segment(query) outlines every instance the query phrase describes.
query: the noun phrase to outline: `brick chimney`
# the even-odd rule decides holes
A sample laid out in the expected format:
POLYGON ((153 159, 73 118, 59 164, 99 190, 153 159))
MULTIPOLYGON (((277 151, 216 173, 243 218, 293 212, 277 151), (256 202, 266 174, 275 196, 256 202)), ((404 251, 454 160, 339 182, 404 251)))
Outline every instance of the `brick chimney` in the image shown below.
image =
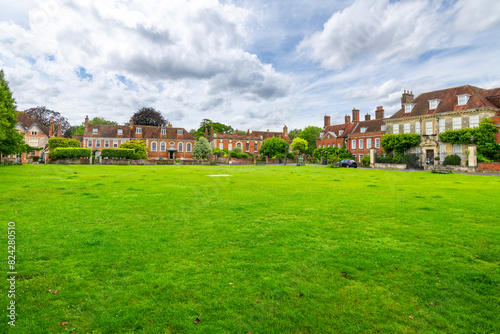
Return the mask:
POLYGON ((60 137, 58 138, 62 137, 62 133, 61 124, 62 123, 58 122, 57 133, 57 137, 60 137))
POLYGON ((367 121, 371 120, 371 117, 369 113, 368 112, 365 116, 365 121, 367 121))
POLYGON ((288 136, 288 129, 286 125, 284 125, 283 130, 283 132, 284 136, 288 136))
POLYGON ((88 128, 89 126, 89 119, 88 114, 85 119, 85 128, 88 128))
POLYGON ((53 137, 55 135, 55 131, 54 120, 51 120, 51 122, 49 130, 49 137, 53 137))
POLYGON ((330 116, 326 116, 325 114, 324 119, 324 126, 325 128, 330 126, 330 116))
POLYGON ((359 110, 354 108, 353 107, 352 114, 352 122, 359 122, 359 110))
POLYGON ((411 103, 413 101, 414 97, 415 96, 411 93, 413 92, 407 91, 405 90, 403 94, 402 93, 401 104, 402 108, 404 108, 404 104, 411 103))
POLYGON ((384 111, 383 106, 379 106, 379 108, 378 106, 375 112, 375 118, 378 119, 383 119, 384 117, 384 111))
POLYGON ((347 124, 351 122, 351 116, 347 115, 345 115, 345 123, 347 124))
POLYGON ((172 127, 172 125, 169 121, 168 126, 168 127, 172 127))
POLYGON ((134 121, 132 117, 130 120, 130 126, 132 129, 134 125, 134 121))

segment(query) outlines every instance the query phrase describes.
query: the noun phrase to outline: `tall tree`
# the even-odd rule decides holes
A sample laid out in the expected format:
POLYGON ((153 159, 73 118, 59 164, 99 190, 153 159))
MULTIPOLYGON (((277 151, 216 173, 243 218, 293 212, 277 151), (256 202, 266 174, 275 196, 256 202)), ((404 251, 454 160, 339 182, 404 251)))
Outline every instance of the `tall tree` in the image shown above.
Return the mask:
POLYGON ((15 129, 17 122, 17 113, 15 101, 9 88, 8 83, 5 79, 3 70, 0 70, 0 154, 8 155, 21 153, 26 151, 27 147, 24 143, 24 136, 15 129))
MULTIPOLYGON (((118 123, 114 121, 109 121, 103 118, 99 117, 95 117, 91 120, 89 120, 89 124, 92 125, 118 125, 118 123)), ((75 135, 80 135, 84 134, 85 127, 85 123, 83 121, 82 124, 78 126, 72 126, 70 129, 70 137, 72 137, 75 135)))
POLYGON ((199 159, 203 159, 207 157, 207 155, 212 153, 212 147, 211 147, 209 142, 208 141, 205 137, 200 137, 196 142, 193 147, 193 151, 192 155, 196 158, 199 159))
POLYGON ((133 114, 132 118, 134 122, 134 125, 159 126, 166 126, 168 122, 162 115, 160 112, 151 107, 143 107, 133 114))
POLYGON ((46 127, 50 127, 52 119, 54 122, 57 130, 58 123, 61 122, 61 131, 65 136, 69 136, 70 132, 67 130, 70 130, 71 126, 68 120, 64 117, 58 112, 49 109, 44 106, 38 106, 33 108, 26 110, 26 114, 31 117, 36 119, 38 123, 46 127))
POLYGON ((306 140, 299 137, 298 137, 294 139, 291 145, 293 150, 297 150, 301 153, 299 154, 303 154, 307 151, 308 147, 308 143, 306 140))
POLYGON ((301 134, 302 130, 300 129, 294 129, 288 132, 290 133, 288 134, 290 139, 293 140, 301 134))
POLYGON ((213 122, 212 120, 208 119, 203 119, 201 123, 200 122, 200 126, 192 135, 197 139, 201 137, 204 137, 206 132, 210 137, 211 133, 211 128, 213 127, 214 134, 215 133, 231 133, 231 134, 235 132, 233 128, 230 126, 217 122, 213 122))
POLYGON ((262 157, 266 156, 271 158, 277 155, 284 155, 288 152, 289 148, 289 143, 283 139, 281 138, 275 137, 271 137, 273 138, 267 138, 262 144, 260 148, 259 153, 262 157))
POLYGON ((321 131, 321 128, 314 126, 308 126, 297 136, 299 137, 306 140, 308 143, 308 147, 306 152, 304 153, 311 155, 316 147, 316 139, 319 135, 321 131))

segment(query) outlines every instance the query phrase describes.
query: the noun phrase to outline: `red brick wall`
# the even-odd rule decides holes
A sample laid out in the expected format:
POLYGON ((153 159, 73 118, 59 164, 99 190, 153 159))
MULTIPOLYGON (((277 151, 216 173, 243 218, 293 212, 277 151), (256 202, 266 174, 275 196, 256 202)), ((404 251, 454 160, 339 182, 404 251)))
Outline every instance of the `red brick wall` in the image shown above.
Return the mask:
POLYGON ((500 173, 500 163, 478 163, 478 171, 481 172, 485 172, 500 173))

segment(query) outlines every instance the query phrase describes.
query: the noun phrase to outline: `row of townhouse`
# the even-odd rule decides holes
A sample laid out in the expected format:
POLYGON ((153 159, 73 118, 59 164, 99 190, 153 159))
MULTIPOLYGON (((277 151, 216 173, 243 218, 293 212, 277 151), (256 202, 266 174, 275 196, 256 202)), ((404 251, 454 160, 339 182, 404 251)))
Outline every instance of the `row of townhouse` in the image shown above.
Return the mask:
POLYGON ((289 143, 291 143, 288 133, 288 129, 286 125, 283 128, 283 132, 259 131, 253 131, 247 130, 246 134, 239 134, 237 129, 234 134, 213 133, 212 130, 209 138, 212 148, 226 149, 231 150, 235 147, 240 147, 243 152, 249 153, 257 155, 264 140, 274 137, 283 139, 289 143))
MULTIPOLYGON (((384 118, 384 110, 379 106, 375 112, 375 120, 370 120, 370 114, 365 115, 365 121, 359 121, 359 110, 353 108, 352 115, 352 121, 350 116, 345 116, 345 123, 331 126, 329 116, 325 116, 325 124, 317 140, 317 147, 335 146, 340 147, 344 144, 355 157, 358 162, 368 153, 370 148, 376 148, 378 154, 385 154, 380 144, 380 138, 385 134, 416 133, 421 136, 421 144, 411 149, 409 153, 419 154, 430 163, 434 163, 434 157, 439 156, 443 161, 445 156, 452 154, 456 154, 462 157, 466 156, 467 145, 453 145, 439 141, 439 134, 447 130, 453 130, 478 127, 482 119, 489 118, 500 128, 500 88, 490 89, 488 90, 468 85, 423 93, 416 98, 410 91, 404 91, 401 100, 401 109, 388 118, 384 118)), ((500 144, 500 132, 496 133, 496 141, 500 144)))

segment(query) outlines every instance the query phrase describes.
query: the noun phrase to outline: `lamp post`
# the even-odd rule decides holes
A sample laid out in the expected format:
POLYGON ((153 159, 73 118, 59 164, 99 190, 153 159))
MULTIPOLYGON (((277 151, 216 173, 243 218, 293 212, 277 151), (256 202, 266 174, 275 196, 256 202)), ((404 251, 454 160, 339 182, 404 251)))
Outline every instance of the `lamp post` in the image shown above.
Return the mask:
POLYGON ((470 137, 471 143, 472 144, 473 144, 474 138, 474 136, 472 136, 470 137))

